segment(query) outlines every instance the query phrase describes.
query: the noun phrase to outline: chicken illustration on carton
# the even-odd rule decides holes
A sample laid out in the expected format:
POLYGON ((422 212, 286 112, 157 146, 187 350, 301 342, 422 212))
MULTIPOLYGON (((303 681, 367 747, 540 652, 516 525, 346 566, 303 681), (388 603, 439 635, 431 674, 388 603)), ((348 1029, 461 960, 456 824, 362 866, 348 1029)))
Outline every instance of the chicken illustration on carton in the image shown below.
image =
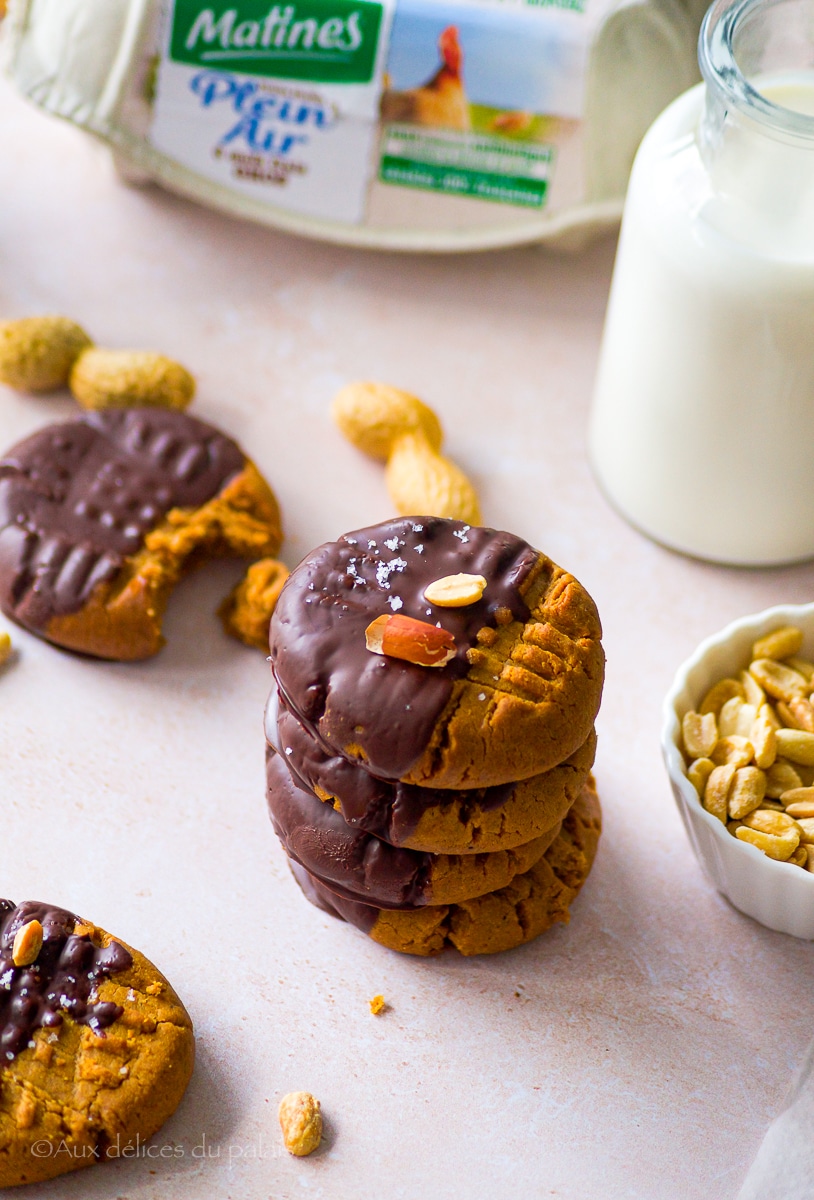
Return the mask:
POLYGON ((380 105, 381 117, 384 122, 408 123, 427 126, 436 126, 466 131, 471 127, 469 105, 462 76, 463 56, 457 27, 453 25, 444 29, 437 41, 442 64, 425 84, 406 91, 390 90, 388 77, 380 105))

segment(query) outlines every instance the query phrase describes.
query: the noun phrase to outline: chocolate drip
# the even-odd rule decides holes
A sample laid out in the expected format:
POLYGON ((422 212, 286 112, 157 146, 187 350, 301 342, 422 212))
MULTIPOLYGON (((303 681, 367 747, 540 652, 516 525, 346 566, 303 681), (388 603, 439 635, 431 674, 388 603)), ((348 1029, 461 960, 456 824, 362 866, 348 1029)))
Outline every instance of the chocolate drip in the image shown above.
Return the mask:
POLYGON ((428 879, 435 856, 425 852, 395 848, 369 833, 351 827, 331 804, 321 802, 317 796, 298 785, 279 755, 271 747, 267 747, 267 802, 273 826, 289 857, 298 862, 333 891, 350 899, 358 899, 386 908, 419 908, 431 902, 428 898, 428 879))
POLYGON ((530 616, 519 590, 540 557, 527 543, 510 534, 433 517, 409 517, 354 532, 314 550, 292 573, 281 595, 271 623, 271 659, 280 690, 293 711, 334 751, 347 754, 352 746, 359 747, 367 769, 381 778, 395 780, 407 774, 425 751, 454 683, 468 673, 467 653, 482 628, 496 625, 501 611, 522 622, 530 616), (393 612, 441 625, 455 637, 456 655, 443 669, 429 669, 367 651, 364 630, 376 616, 393 612), (488 581, 482 599, 463 608, 436 608, 423 599, 424 589, 434 580, 461 572, 483 575, 488 581))
POLYGON ((80 919, 69 911, 29 900, 16 906, 9 900, 0 900, 0 1068, 27 1047, 36 1028, 58 1028, 66 1014, 74 1021, 98 1031, 108 1027, 122 1014, 122 1007, 110 1002, 96 1000, 96 985, 104 978, 126 970, 132 965, 132 956, 122 945, 112 940, 105 949, 94 945, 88 934, 77 935, 73 932, 80 919), (11 956, 17 930, 36 918, 43 925, 43 944, 35 962, 31 966, 15 967, 11 956))
POLYGON ((369 935, 381 912, 379 908, 335 894, 294 860, 289 859, 289 865, 293 875, 306 898, 319 909, 352 925, 369 935))
POLYGON ((236 444, 212 427, 183 413, 153 408, 98 411, 66 423, 48 426, 14 447, 0 461, 0 608, 23 626, 40 632, 52 618, 81 610, 98 584, 114 578, 126 558, 141 550, 145 536, 174 507, 197 507, 211 499, 243 468, 244 458, 236 444))
POLYGON ((378 779, 363 768, 328 750, 294 715, 280 696, 275 744, 279 746, 289 770, 298 782, 311 791, 318 790, 339 800, 345 822, 353 828, 363 830, 395 846, 401 846, 415 831, 427 809, 455 804, 460 807, 460 820, 465 824, 475 807, 485 811, 498 809, 508 801, 517 785, 513 783, 486 788, 465 790, 437 789, 378 779))

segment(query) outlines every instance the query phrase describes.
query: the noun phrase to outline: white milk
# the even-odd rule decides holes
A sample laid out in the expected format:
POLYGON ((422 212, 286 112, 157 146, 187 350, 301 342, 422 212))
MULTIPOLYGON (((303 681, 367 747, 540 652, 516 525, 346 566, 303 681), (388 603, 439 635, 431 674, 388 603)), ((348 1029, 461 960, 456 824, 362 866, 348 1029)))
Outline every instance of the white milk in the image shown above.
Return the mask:
MULTIPOLYGON (((732 564, 773 564, 814 556, 814 146, 767 129, 762 115, 703 126, 706 86, 699 85, 673 103, 648 132, 636 159, 629 189, 600 362, 590 434, 591 455, 600 484, 620 512, 648 535, 686 553, 732 564)), ((794 72, 752 81, 765 98, 800 113, 814 115, 814 73, 794 72)))

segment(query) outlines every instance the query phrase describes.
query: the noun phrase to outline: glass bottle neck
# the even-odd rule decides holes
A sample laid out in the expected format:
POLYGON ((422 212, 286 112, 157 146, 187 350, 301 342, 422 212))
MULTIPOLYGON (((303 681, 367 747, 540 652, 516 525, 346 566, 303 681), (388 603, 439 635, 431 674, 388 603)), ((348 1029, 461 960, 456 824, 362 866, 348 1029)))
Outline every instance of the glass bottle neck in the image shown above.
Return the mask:
POLYGON ((814 250, 814 0, 718 0, 706 15, 699 43, 699 61, 706 84, 705 106, 698 133, 698 146, 715 194, 716 222, 743 240, 770 244, 786 253, 814 250))

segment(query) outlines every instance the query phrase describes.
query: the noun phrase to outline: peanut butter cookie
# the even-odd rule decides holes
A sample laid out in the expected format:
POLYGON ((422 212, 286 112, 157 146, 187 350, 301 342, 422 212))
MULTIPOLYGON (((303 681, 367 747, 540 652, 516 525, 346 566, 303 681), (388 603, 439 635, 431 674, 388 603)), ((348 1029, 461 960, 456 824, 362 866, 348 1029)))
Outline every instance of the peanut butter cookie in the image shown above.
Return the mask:
POLYGON ((601 697, 604 659, 600 643, 601 628, 594 603, 581 585, 544 555, 513 535, 435 517, 407 517, 351 533, 312 552, 293 572, 282 591, 271 624, 271 657, 278 686, 292 712, 332 751, 362 765, 376 777, 430 787, 460 789, 490 787, 541 774, 567 759, 590 735, 601 697), (371 649, 370 626, 394 614, 420 623, 451 646, 443 665, 426 666, 371 649), (481 598, 456 607, 430 603, 423 594, 431 584, 463 573, 485 580, 481 598))
POLYGON ((338 809, 351 828, 363 830, 395 846, 437 854, 464 855, 512 849, 540 836, 561 821, 580 793, 595 759, 596 737, 593 729, 581 747, 555 768, 529 779, 487 788, 462 790, 431 788, 379 779, 341 755, 331 754, 279 699, 275 688, 266 709, 266 738, 283 754, 289 770, 309 790, 338 809))
POLYGON ((66 423, 48 426, 17 445, 0 460, 0 606, 5 614, 30 631, 58 645, 102 658, 128 660, 147 658, 162 647, 161 622, 168 598, 184 571, 205 558, 226 554, 255 559, 276 553, 281 539, 279 512, 274 495, 257 470, 234 442, 212 427, 181 412, 144 408, 95 412, 66 423))
POLYGON ((460 855, 434 854, 395 848, 371 834, 350 827, 339 812, 296 783, 279 755, 269 747, 267 753, 267 802, 273 826, 287 854, 332 891, 348 899, 357 900, 382 908, 415 909, 429 905, 454 904, 500 889, 539 860, 559 834, 559 824, 523 846, 487 853, 460 855))
POLYGON ((175 1110, 192 1075, 194 1043, 191 1020, 170 985, 146 958, 95 926, 62 909, 31 901, 17 905, 0 899, 0 1188, 40 1181, 122 1155, 154 1134, 175 1110))
POLYGON ((423 956, 434 956, 450 945, 465 955, 496 953, 528 942, 558 922, 569 921, 569 908, 589 873, 596 853, 601 829, 601 812, 593 781, 589 781, 563 823, 561 832, 543 857, 529 870, 501 889, 461 903, 413 910, 382 909, 340 897, 292 861, 292 871, 308 899, 322 909, 351 923, 383 946, 405 953, 423 956))

